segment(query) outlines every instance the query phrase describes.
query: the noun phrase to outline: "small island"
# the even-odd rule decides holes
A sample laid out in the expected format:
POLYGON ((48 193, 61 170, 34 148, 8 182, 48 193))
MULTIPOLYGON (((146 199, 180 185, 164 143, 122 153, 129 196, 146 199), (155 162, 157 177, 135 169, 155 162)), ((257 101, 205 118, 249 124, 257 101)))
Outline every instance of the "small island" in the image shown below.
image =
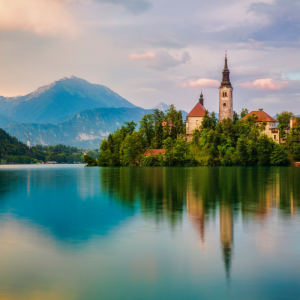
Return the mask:
POLYGON ((202 91, 199 100, 183 122, 181 111, 177 111, 174 105, 170 105, 169 109, 164 112, 156 109, 150 114, 145 114, 139 122, 139 126, 133 121, 127 122, 101 142, 99 155, 97 159, 85 154, 84 161, 90 166, 288 166, 300 159, 300 117, 295 117, 292 112, 284 111, 276 115, 276 120, 261 109, 249 113, 248 109, 244 109, 238 114, 233 109, 233 89, 230 79, 230 72, 228 68, 227 56, 225 56, 225 62, 222 74, 222 80, 219 90, 219 120, 214 112, 210 113, 205 109, 202 91))

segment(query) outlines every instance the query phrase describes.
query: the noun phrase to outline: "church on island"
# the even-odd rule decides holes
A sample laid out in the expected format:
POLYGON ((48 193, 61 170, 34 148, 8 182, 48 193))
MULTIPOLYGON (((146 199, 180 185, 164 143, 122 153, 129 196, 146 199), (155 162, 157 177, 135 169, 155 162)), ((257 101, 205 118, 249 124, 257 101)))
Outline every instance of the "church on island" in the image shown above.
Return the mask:
MULTIPOLYGON (((219 122, 229 117, 229 118, 233 119, 233 88, 230 81, 230 72, 228 68, 227 56, 226 54, 224 68, 222 74, 222 81, 219 88, 219 122)), ((194 130, 199 128, 201 126, 202 120, 205 114, 204 98, 203 97, 202 90, 199 101, 187 116, 186 129, 186 138, 189 143, 192 139, 192 135, 194 130)))
MULTIPOLYGON (((227 118, 233 119, 233 88, 230 79, 230 72, 228 68, 227 55, 225 55, 225 59, 224 68, 222 74, 222 80, 219 89, 219 122, 227 118)), ((199 100, 195 106, 190 112, 187 116, 186 128, 186 132, 185 137, 188 142, 192 141, 192 135, 194 130, 200 128, 206 109, 204 105, 204 97, 202 91, 201 92, 199 100)), ((262 133, 273 139, 275 142, 279 143, 279 130, 276 126, 276 120, 272 117, 262 110, 257 111, 252 111, 242 118, 246 120, 248 116, 254 115, 257 117, 256 122, 260 124, 265 121, 267 124, 265 129, 262 133)), ((294 125, 291 123, 291 127, 294 125)))

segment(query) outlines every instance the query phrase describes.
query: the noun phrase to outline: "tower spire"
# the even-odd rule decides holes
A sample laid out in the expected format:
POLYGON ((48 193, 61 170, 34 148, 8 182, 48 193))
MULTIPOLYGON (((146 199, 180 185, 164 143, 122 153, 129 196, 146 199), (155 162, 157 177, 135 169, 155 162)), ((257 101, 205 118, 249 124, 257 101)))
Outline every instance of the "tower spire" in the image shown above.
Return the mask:
POLYGON ((225 52, 225 59, 224 68, 222 74, 222 78, 221 87, 227 87, 231 88, 232 86, 231 87, 230 76, 230 72, 228 68, 227 55, 227 49, 225 52))
POLYGON ((204 100, 202 92, 202 89, 201 92, 200 96, 199 101, 202 106, 204 106, 204 100))

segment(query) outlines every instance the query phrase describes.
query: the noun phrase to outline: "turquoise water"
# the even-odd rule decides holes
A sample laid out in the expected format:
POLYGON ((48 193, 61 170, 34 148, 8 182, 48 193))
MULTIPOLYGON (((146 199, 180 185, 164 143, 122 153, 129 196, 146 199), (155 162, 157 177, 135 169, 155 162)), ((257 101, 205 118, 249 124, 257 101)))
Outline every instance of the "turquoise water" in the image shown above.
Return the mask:
POLYGON ((292 299, 300 299, 300 168, 261 167, 257 168, 230 167, 226 168, 92 168, 64 165, 58 166, 22 166, 0 167, 0 299, 88 299, 292 299))

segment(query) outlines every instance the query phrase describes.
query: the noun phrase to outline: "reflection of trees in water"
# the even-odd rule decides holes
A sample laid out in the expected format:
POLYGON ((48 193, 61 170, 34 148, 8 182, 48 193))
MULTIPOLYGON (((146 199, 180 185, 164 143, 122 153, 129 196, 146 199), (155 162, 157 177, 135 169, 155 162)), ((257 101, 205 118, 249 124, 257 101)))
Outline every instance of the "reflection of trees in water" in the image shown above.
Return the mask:
POLYGON ((130 168, 101 168, 100 174, 102 190, 107 193, 115 200, 132 207, 138 202, 143 213, 148 216, 154 216, 166 213, 179 216, 184 211, 185 205, 194 206, 199 208, 197 202, 201 200, 201 214, 208 218, 216 216, 218 208, 221 204, 232 208, 234 216, 240 211, 245 219, 255 216, 263 218, 269 214, 272 207, 280 209, 281 213, 285 215, 295 213, 300 202, 300 187, 299 180, 300 170, 296 168, 276 167, 256 167, 190 168, 130 168))
POLYGON ((110 195, 116 201, 120 202, 124 205, 134 207, 138 202, 143 215, 147 217, 153 217, 159 222, 165 215, 173 226, 177 221, 181 219, 186 197, 186 176, 187 170, 183 168, 178 168, 175 173, 172 168, 133 168, 127 167, 125 168, 101 168, 100 174, 102 191, 110 195))
POLYGON ((187 214, 198 232, 202 243, 205 243, 205 224, 209 218, 215 218, 219 213, 220 231, 220 240, 227 279, 230 277, 230 272, 233 249, 234 231, 234 218, 241 212, 244 221, 254 218, 264 219, 269 215, 272 209, 277 209, 285 217, 295 214, 300 203, 300 186, 299 181, 300 169, 283 167, 234 167, 212 168, 102 168, 100 177, 103 191, 109 194, 115 200, 131 206, 138 202, 144 215, 148 217, 153 216, 158 222, 164 215, 168 218, 172 225, 176 225, 186 207, 187 214))

